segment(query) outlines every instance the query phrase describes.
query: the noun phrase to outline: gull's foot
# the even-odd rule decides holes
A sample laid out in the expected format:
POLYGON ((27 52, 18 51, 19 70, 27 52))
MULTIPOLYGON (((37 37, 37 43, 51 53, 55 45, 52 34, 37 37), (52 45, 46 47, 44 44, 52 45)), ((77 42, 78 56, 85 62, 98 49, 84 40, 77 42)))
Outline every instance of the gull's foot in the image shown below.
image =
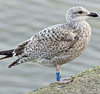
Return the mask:
POLYGON ((68 84, 68 83, 73 81, 74 77, 68 77, 66 78, 61 78, 59 82, 58 80, 58 84, 68 84))

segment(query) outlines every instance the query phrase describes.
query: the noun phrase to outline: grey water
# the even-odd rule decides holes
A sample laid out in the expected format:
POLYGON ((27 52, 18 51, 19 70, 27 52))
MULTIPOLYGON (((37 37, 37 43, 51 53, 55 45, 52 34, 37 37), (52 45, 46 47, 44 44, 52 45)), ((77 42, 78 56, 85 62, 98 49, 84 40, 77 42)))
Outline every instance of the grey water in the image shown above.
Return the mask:
MULTIPOLYGON (((55 24, 64 23, 66 22, 65 17, 66 11, 70 8, 74 6, 82 6, 92 12, 96 12, 99 16, 100 14, 100 0, 0 0, 0 51, 2 50, 6 50, 14 48, 20 43, 24 41, 34 35, 41 30, 47 27, 55 24)), ((28 63, 21 64, 10 69, 5 68, 16 59, 17 58, 8 58, 10 59, 1 60, 0 63, 0 94, 19 94, 34 90, 35 89, 42 87, 56 81, 55 76, 55 68, 50 68, 38 65, 31 62, 26 62, 28 63)), ((92 35, 89 43, 83 54, 76 59, 68 63, 61 66, 61 69, 62 77, 65 77, 73 75, 86 70, 93 67, 100 65, 100 18, 91 18, 86 21, 91 25, 92 29, 92 35)))

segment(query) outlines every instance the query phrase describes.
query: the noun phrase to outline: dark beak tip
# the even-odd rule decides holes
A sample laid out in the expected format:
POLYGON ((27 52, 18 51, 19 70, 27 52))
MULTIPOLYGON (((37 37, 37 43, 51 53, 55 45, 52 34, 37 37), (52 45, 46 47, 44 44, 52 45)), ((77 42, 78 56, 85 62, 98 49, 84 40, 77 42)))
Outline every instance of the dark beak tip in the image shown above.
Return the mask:
POLYGON ((89 15, 88 13, 88 16, 93 17, 98 17, 98 14, 94 13, 90 13, 89 15))
POLYGON ((92 17, 98 17, 98 14, 96 14, 92 17))

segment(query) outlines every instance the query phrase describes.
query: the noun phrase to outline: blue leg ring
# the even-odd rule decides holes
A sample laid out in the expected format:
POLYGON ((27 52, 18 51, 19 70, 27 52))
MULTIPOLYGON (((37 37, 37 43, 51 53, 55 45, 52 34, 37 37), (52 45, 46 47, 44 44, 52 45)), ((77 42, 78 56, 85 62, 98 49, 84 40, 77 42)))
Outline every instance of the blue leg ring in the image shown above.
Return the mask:
POLYGON ((60 72, 57 72, 56 75, 56 80, 59 81, 60 81, 60 72))

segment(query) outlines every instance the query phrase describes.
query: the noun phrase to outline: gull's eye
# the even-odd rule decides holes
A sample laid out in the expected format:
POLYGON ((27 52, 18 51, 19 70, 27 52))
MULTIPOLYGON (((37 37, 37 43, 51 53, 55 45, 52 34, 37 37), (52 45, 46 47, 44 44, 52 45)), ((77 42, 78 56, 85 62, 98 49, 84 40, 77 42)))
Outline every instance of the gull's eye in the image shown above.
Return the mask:
POLYGON ((77 13, 81 14, 84 12, 80 11, 77 13))

